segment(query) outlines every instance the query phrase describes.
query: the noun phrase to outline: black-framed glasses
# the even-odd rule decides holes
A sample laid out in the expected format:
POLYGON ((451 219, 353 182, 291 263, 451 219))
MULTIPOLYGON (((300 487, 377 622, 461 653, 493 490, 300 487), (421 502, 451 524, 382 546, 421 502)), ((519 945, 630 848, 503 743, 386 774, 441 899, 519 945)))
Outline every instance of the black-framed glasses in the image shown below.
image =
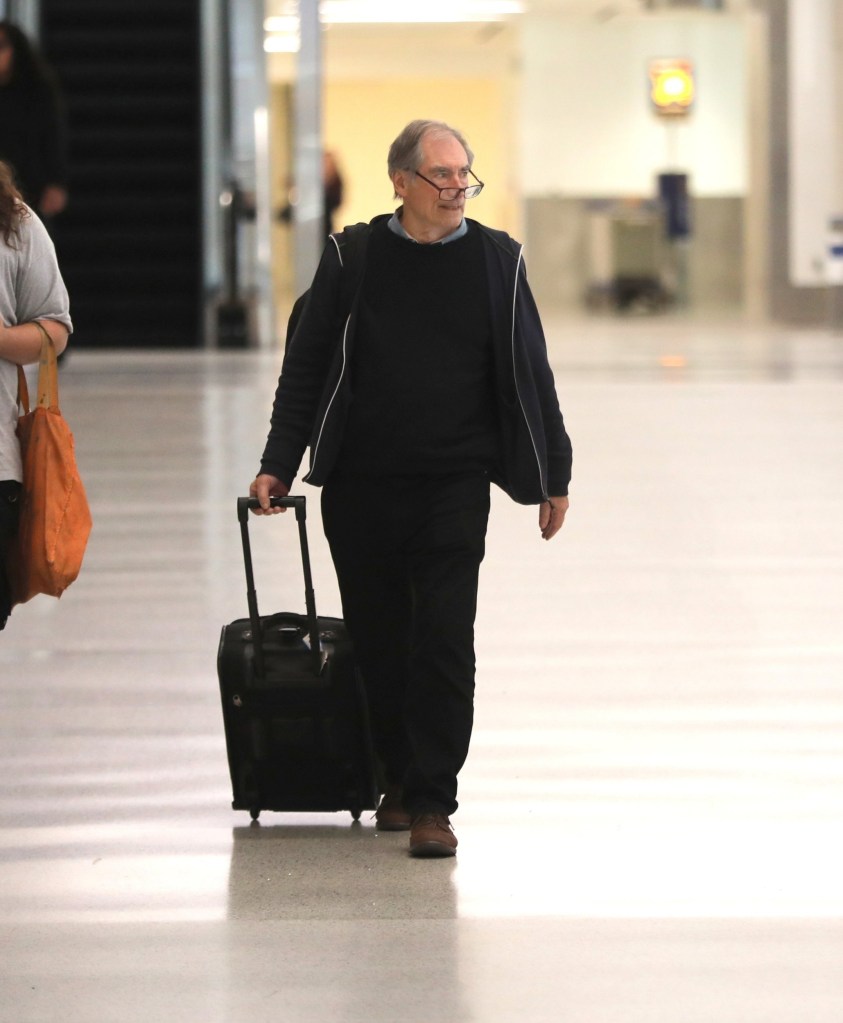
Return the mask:
POLYGON ((448 201, 456 199, 463 193, 467 199, 476 197, 483 190, 484 184, 469 168, 468 172, 478 183, 462 187, 448 187, 440 188, 437 184, 426 177, 418 171, 414 172, 416 175, 436 189, 439 193, 439 199, 448 201))

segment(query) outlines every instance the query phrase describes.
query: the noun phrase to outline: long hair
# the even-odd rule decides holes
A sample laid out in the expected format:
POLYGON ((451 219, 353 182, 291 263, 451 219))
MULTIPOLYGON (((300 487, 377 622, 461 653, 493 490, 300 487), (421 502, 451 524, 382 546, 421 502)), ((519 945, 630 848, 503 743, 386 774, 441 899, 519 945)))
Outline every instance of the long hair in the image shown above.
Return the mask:
POLYGON ((42 86, 53 87, 54 77, 50 69, 36 48, 25 33, 15 24, 7 20, 0 20, 0 32, 5 33, 12 47, 13 57, 10 85, 20 85, 26 87, 42 86))
POLYGON ((0 232, 6 245, 13 246, 19 234, 21 221, 30 216, 29 212, 15 183, 11 168, 5 163, 0 160, 0 232))

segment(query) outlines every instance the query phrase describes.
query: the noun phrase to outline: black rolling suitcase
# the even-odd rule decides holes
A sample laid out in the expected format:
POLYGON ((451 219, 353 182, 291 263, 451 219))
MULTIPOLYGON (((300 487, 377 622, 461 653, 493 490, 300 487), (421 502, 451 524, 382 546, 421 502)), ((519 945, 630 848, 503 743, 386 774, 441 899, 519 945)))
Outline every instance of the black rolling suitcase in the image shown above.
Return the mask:
POLYGON ((294 508, 298 526, 305 583, 306 614, 284 613, 259 617, 254 581, 248 523, 249 509, 257 507, 256 499, 238 498, 237 505, 246 574, 250 618, 237 620, 223 627, 218 655, 218 671, 234 809, 245 809, 256 821, 261 811, 350 811, 356 821, 363 810, 376 808, 380 788, 373 749, 365 694, 342 619, 316 616, 305 521, 305 497, 273 498, 273 504, 294 508))

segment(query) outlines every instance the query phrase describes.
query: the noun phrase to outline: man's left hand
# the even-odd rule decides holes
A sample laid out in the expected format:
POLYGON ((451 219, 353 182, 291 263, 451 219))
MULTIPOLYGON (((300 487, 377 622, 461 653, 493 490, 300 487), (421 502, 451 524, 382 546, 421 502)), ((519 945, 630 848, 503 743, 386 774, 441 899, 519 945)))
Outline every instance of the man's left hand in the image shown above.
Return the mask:
POLYGON ((539 524, 542 536, 546 540, 550 540, 563 525, 569 505, 569 500, 567 496, 551 497, 540 505, 539 524))

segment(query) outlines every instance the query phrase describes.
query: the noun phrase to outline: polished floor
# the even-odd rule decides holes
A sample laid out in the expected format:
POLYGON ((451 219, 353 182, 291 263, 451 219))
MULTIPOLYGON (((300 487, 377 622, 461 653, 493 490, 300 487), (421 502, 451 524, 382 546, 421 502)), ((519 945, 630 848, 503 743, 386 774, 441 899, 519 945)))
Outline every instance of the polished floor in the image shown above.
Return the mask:
MULTIPOLYGON (((244 614, 245 599, 234 502, 255 473, 278 367, 275 353, 74 353, 62 371, 63 407, 72 426, 96 521, 83 574, 60 602, 41 597, 16 611, 1 638, 0 1020, 4 1023, 116 1023, 141 1021, 341 1023, 841 1023, 843 1006, 843 336, 827 330, 793 331, 731 321, 639 318, 550 321, 548 331, 559 390, 576 449, 570 521, 550 545, 539 539, 535 512, 495 495, 477 629, 479 665, 476 733, 461 783, 457 861, 411 861, 403 835, 378 834, 367 818, 264 814, 258 826, 231 810, 215 666, 220 625, 244 614)), ((263 611, 302 604, 291 521, 280 517, 253 523, 263 611)), ((318 494, 305 486, 310 506, 317 603, 324 613, 338 613, 338 599, 319 525, 318 494)))

